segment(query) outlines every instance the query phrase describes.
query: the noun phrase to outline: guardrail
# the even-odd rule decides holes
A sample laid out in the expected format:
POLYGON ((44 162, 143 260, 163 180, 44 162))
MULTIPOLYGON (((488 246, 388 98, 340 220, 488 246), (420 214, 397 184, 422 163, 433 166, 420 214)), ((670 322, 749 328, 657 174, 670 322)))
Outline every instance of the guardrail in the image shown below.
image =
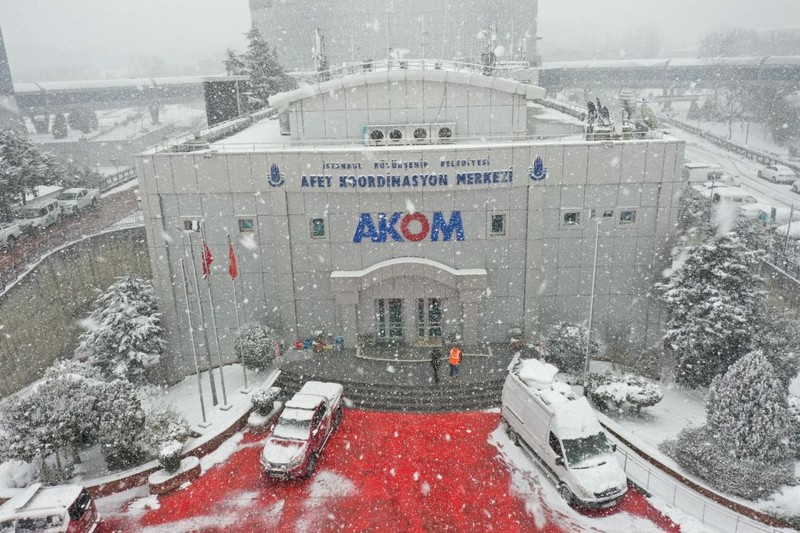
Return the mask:
POLYGON ((662 121, 705 139, 722 148, 737 154, 766 165, 779 164, 791 168, 797 172, 800 172, 800 164, 781 159, 771 154, 745 146, 701 129, 671 117, 659 117, 662 121))
POLYGON ((375 61, 363 61, 332 68, 321 72, 289 73, 290 76, 307 83, 317 83, 346 76, 368 72, 373 72, 395 70, 436 70, 478 73, 485 76, 495 77, 531 68, 531 64, 526 61, 520 61, 504 62, 491 65, 461 61, 449 60, 414 59, 383 59, 375 61))
POLYGON ((792 527, 778 519, 730 500, 719 494, 696 483, 660 462, 634 445, 606 423, 601 421, 603 426, 617 443, 617 453, 621 464, 629 480, 648 493, 657 496, 670 505, 684 512, 706 524, 727 533, 781 533, 782 528, 792 527))
POLYGON ((137 178, 136 169, 132 167, 109 176, 104 177, 103 179, 97 182, 94 188, 98 188, 102 192, 103 192, 122 184, 137 178))

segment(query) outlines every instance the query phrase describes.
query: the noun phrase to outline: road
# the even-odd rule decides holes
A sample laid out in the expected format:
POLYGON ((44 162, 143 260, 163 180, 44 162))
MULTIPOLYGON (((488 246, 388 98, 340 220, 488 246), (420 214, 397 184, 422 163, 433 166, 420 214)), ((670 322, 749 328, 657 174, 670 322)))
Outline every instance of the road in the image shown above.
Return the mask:
POLYGON ((28 236, 20 240, 12 250, 0 252, 0 281, 4 280, 15 269, 23 269, 27 264, 36 260, 45 253, 66 243, 101 231, 138 209, 135 193, 132 188, 102 197, 96 208, 87 210, 76 216, 62 217, 61 222, 53 225, 42 232, 28 236))
POLYGON ((286 482, 266 479, 258 462, 264 436, 239 433, 221 447, 233 452, 188 487, 158 498, 140 490, 127 503, 117 496, 98 499, 98 508, 105 518, 97 532, 124 531, 368 531, 381 532, 496 531, 505 533, 539 531, 546 532, 604 531, 679 531, 678 527, 659 513, 641 493, 632 488, 617 508, 600 512, 579 512, 568 507, 530 459, 508 440, 500 425, 499 414, 490 412, 423 414, 382 413, 347 409, 341 426, 330 441, 312 478, 286 482))
POLYGON ((757 172, 765 166, 725 150, 699 137, 675 127, 670 127, 670 135, 686 141, 686 160, 694 162, 705 162, 719 164, 728 174, 740 176, 743 188, 748 190, 761 202, 775 207, 796 205, 800 208, 800 195, 791 191, 791 186, 784 184, 774 184, 763 179, 757 177, 757 172))

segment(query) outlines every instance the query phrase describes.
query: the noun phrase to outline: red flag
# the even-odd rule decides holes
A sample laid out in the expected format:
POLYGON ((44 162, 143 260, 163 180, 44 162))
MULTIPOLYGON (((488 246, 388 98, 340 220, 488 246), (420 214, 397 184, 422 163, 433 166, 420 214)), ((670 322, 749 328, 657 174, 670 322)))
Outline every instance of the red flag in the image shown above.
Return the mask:
POLYGON ((210 249, 205 241, 203 241, 202 262, 202 271, 203 279, 207 279, 210 275, 211 271, 211 265, 213 261, 213 257, 211 253, 210 249))
POLYGON ((238 274, 236 258, 234 250, 232 243, 229 242, 229 274, 234 281, 237 278, 238 274))

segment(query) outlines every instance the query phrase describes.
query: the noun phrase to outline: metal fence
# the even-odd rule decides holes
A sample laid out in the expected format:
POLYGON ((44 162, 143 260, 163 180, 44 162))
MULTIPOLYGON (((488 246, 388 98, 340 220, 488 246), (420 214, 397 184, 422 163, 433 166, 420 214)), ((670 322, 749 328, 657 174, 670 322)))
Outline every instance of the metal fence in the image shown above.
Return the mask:
MULTIPOLYGON (((611 428, 603 424, 611 434, 611 439, 617 443, 616 454, 629 480, 648 493, 656 496, 668 504, 701 521, 702 523, 726 533, 780 533, 784 531, 779 527, 763 523, 738 512, 731 507, 745 507, 714 493, 715 501, 679 481, 654 465, 659 462, 651 457, 643 458, 644 453, 640 450, 633 451, 611 428), (724 506, 720 502, 726 502, 724 506)), ((763 514, 752 510, 752 514, 763 514)), ((770 521, 770 518, 764 515, 766 521, 770 521)), ((780 521, 771 519, 776 524, 780 521)))

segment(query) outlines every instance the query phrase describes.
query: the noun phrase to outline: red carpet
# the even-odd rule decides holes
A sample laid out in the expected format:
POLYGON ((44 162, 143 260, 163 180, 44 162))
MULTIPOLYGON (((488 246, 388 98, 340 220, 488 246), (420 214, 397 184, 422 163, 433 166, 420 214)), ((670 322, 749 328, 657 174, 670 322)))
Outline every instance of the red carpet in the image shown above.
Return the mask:
MULTIPOLYGON (((489 413, 402 414, 347 410, 342 425, 331 439, 312 478, 288 482, 270 480, 262 477, 259 462, 262 436, 245 435, 239 450, 225 462, 211 469, 191 486, 160 498, 160 508, 140 515, 106 518, 99 531, 137 531, 150 529, 164 531, 279 531, 437 532, 442 531, 555 532, 575 530, 573 521, 545 510, 546 520, 538 528, 523 499, 510 491, 511 477, 507 466, 488 439, 499 423, 499 414, 489 413)), ((678 531, 677 527, 654 510, 640 493, 631 490, 616 513, 625 513, 645 517, 663 530, 678 531)), ((583 522, 592 520, 591 515, 584 512, 583 522)))

